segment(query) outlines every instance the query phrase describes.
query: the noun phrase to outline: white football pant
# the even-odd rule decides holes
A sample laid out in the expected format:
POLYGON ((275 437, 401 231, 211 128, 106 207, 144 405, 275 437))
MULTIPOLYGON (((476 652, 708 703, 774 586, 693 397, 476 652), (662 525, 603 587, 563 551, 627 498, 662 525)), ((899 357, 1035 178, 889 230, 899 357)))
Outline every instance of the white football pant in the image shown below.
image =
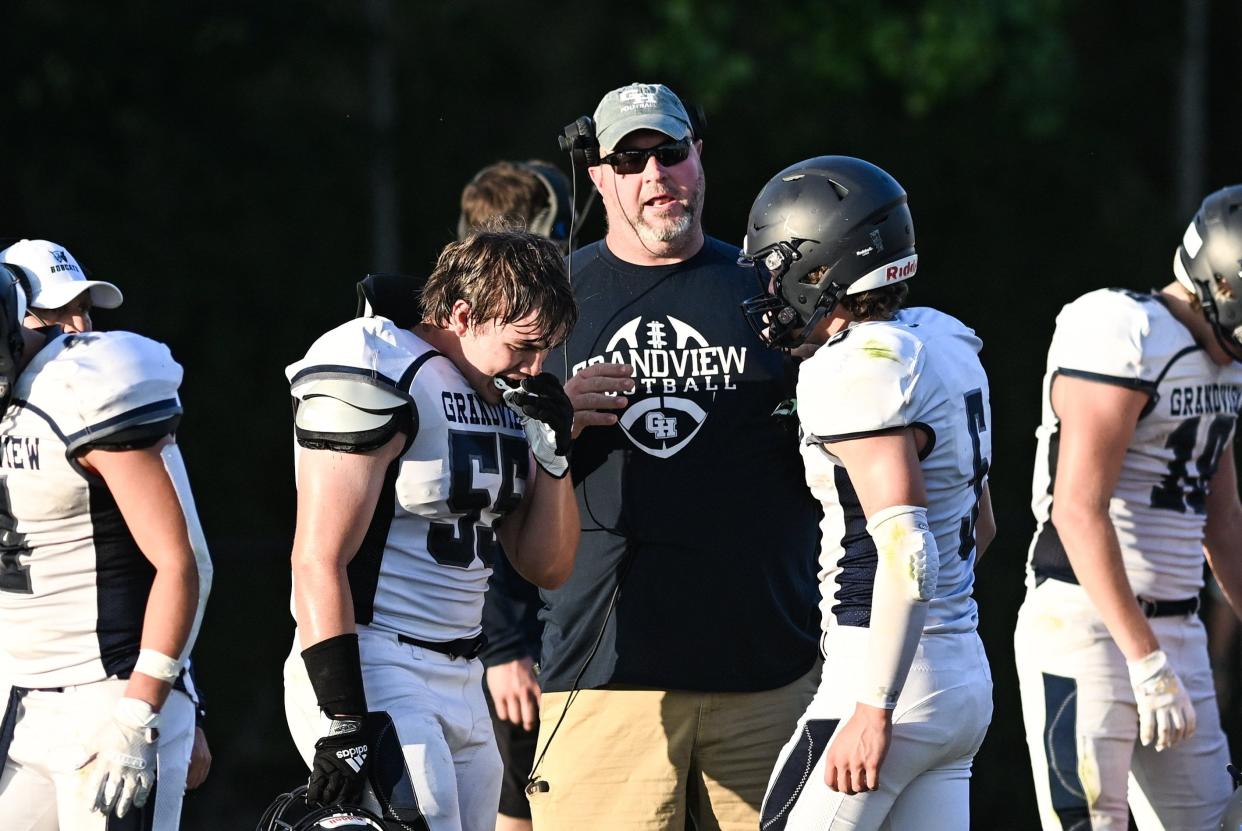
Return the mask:
MULTIPOLYGON (((477 659, 454 658, 416 646, 399 642, 394 634, 366 626, 357 626, 365 692, 370 711, 386 711, 392 720, 403 749, 405 770, 420 812, 432 831, 493 831, 496 822, 503 769, 482 687, 483 664, 477 659)), ((317 740, 327 734, 329 720, 319 708, 300 654, 301 648, 295 632, 294 645, 284 667, 286 716, 296 747, 309 768, 317 740)), ((371 759, 370 764, 382 764, 383 760, 371 759)))
POLYGON ((1150 619, 1151 627, 1196 708, 1197 728, 1193 736, 1162 752, 1138 744, 1139 719, 1125 660, 1082 587, 1050 578, 1029 592, 1017 618, 1015 649, 1023 712, 1042 826, 1045 831, 1126 831, 1131 810, 1140 831, 1216 831, 1231 790, 1226 742, 1219 718, 1203 625, 1195 614, 1150 619))
POLYGON ((156 784, 145 809, 131 809, 122 821, 91 810, 96 796, 87 790, 94 765, 74 769, 89 755, 93 738, 111 718, 116 700, 123 696, 127 681, 115 679, 51 691, 33 690, 20 699, 12 742, 0 781, 0 827, 8 831, 112 831, 119 829, 178 831, 187 773, 194 738, 195 707, 186 693, 172 690, 160 713, 156 784))
POLYGON ((879 790, 850 796, 830 790, 824 781, 826 751, 837 728, 854 711, 859 668, 865 665, 869 630, 855 627, 834 627, 824 639, 825 662, 820 687, 792 737, 780 753, 762 808, 761 831, 966 831, 969 827, 969 785, 972 761, 985 736, 992 714, 992 679, 983 646, 976 633, 923 636, 893 715, 892 742, 879 771, 879 790))

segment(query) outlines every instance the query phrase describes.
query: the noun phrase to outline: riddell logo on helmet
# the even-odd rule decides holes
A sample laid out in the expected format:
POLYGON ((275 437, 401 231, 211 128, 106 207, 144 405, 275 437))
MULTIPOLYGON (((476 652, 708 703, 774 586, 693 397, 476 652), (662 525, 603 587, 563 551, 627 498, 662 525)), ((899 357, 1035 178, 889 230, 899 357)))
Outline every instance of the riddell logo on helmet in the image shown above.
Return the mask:
POLYGON ((885 275, 885 282, 890 282, 905 279, 913 275, 917 269, 917 259, 912 257, 905 260, 890 265, 886 268, 885 275))

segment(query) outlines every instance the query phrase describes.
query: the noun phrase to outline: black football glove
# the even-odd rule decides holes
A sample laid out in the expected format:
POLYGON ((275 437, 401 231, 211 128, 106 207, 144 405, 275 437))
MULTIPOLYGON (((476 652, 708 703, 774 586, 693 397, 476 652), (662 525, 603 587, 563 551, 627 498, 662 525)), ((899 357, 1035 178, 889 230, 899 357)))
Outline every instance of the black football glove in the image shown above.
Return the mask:
POLYGON ((514 385, 502 378, 495 378, 496 385, 501 391, 506 405, 521 417, 526 436, 537 462, 553 477, 560 478, 566 475, 574 412, 573 406, 557 377, 545 372, 514 385))
POLYGON ((317 741, 306 793, 306 803, 326 806, 342 802, 356 802, 361 797, 367 778, 368 765, 378 746, 378 740, 391 725, 391 718, 385 712, 373 712, 361 717, 334 715, 328 734, 317 741))

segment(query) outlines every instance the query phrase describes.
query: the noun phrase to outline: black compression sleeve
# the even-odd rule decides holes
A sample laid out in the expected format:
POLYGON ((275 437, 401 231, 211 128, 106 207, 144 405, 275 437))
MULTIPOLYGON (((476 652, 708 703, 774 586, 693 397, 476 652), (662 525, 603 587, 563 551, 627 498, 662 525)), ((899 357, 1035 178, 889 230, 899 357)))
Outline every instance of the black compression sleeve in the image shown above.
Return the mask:
POLYGON ((301 654, 319 705, 329 716, 344 715, 362 716, 368 712, 362 678, 357 634, 351 633, 332 637, 306 648, 301 654))

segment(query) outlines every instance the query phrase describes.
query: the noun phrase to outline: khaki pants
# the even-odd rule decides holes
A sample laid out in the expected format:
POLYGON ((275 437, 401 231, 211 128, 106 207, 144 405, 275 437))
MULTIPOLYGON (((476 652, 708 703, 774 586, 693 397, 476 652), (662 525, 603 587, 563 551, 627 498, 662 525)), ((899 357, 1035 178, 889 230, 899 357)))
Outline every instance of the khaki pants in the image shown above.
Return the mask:
MULTIPOLYGON (((535 831, 687 831, 755 831, 759 825, 759 812, 766 787, 778 755, 813 696, 821 673, 818 660, 810 672, 786 687, 755 693, 712 693, 612 688, 579 692, 536 773, 549 788, 529 796, 535 831), (694 822, 687 825, 687 810, 694 822)), ((566 704, 568 693, 544 693, 538 749, 541 753, 566 704)))

